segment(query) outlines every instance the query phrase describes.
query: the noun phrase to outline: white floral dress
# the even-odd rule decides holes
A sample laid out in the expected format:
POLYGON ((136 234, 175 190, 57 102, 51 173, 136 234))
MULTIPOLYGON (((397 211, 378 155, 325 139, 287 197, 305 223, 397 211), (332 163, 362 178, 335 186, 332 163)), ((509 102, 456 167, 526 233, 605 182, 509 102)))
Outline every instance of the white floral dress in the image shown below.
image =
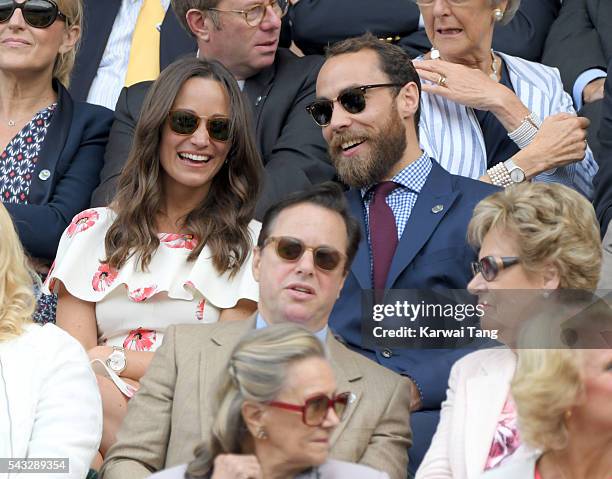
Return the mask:
MULTIPOLYGON (((44 284, 45 292, 55 292, 60 280, 69 293, 84 301, 94 302, 99 336, 98 344, 123 347, 135 351, 155 351, 161 344, 165 327, 176 324, 194 324, 217 322, 221 309, 233 308, 241 298, 258 301, 258 286, 252 275, 252 253, 238 273, 231 278, 227 273, 220 275, 213 267, 210 250, 205 246, 196 261, 187 262, 187 257, 197 244, 197 240, 190 235, 166 233, 159 235, 160 245, 154 254, 147 271, 142 271, 137 265, 137 258, 131 257, 118 271, 101 262, 106 258, 104 242, 105 235, 117 215, 109 208, 97 208, 84 211, 75 217, 62 236, 55 261, 44 284)), ((249 226, 254 245, 261 226, 259 222, 253 220, 249 226)))

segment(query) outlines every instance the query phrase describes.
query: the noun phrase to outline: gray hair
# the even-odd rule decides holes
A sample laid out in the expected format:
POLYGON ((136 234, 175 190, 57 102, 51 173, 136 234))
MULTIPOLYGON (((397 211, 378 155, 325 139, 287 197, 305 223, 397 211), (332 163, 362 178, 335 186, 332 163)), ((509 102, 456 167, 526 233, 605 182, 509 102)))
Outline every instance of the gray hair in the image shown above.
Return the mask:
POLYGON ((296 362, 310 358, 325 358, 325 350, 321 341, 308 331, 291 323, 284 323, 253 331, 245 336, 236 346, 231 356, 228 366, 228 375, 221 390, 219 405, 212 431, 212 440, 198 445, 194 451, 195 459, 188 465, 187 478, 205 478, 212 469, 213 461, 219 453, 241 453, 248 431, 242 415, 242 406, 245 401, 264 403, 274 400, 282 390, 286 382, 288 368, 296 362))
POLYGON ((204 13, 204 15, 210 18, 215 28, 220 29, 220 20, 217 12, 207 10, 210 8, 216 8, 220 1, 221 0, 171 0, 171 6, 180 23, 183 27, 191 36, 195 37, 194 33, 192 32, 187 23, 186 16, 187 12, 192 9, 198 10, 204 13))

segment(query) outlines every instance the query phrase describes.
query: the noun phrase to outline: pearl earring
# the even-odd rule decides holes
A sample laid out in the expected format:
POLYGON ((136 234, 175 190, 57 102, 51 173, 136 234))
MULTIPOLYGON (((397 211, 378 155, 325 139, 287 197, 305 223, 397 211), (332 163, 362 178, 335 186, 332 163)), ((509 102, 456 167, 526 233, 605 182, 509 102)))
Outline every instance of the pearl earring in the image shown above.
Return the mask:
POLYGON ((504 13, 501 9, 497 8, 493 11, 495 21, 500 22, 504 17, 504 13))

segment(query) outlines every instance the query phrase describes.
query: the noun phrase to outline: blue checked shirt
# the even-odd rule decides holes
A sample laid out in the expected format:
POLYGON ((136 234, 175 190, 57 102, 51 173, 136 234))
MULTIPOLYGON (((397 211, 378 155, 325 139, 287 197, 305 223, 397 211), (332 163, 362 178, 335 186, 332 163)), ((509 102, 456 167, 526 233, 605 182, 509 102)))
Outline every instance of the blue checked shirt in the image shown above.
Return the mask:
MULTIPOLYGON (((386 201, 394 214, 398 236, 398 242, 402 235, 413 208, 431 170, 432 166, 431 160, 427 153, 423 153, 417 160, 411 163, 393 177, 391 180, 400 185, 387 196, 386 201)), ((360 190, 364 207, 364 214, 366 229, 368 236, 368 244, 370 244, 369 215, 369 206, 373 196, 372 188, 373 184, 360 190)))

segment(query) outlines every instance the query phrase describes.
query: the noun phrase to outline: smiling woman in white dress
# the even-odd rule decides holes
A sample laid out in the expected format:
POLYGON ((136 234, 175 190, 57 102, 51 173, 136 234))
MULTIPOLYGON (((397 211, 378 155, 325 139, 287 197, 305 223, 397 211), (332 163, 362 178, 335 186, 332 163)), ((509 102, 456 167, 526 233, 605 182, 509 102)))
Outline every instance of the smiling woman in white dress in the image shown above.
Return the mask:
POLYGON ((126 412, 127 400, 135 393, 167 326, 171 325, 246 318, 254 312, 258 297, 257 286, 251 274, 251 253, 260 224, 252 220, 261 174, 261 162, 254 144, 245 104, 236 81, 221 64, 192 58, 179 61, 166 68, 151 88, 145 100, 129 159, 122 173, 119 190, 110 207, 87 210, 76 216, 62 237, 55 263, 46 280, 47 289, 59 292, 57 324, 82 342, 94 364, 103 397, 105 426, 100 450, 103 455, 111 444, 126 412))

